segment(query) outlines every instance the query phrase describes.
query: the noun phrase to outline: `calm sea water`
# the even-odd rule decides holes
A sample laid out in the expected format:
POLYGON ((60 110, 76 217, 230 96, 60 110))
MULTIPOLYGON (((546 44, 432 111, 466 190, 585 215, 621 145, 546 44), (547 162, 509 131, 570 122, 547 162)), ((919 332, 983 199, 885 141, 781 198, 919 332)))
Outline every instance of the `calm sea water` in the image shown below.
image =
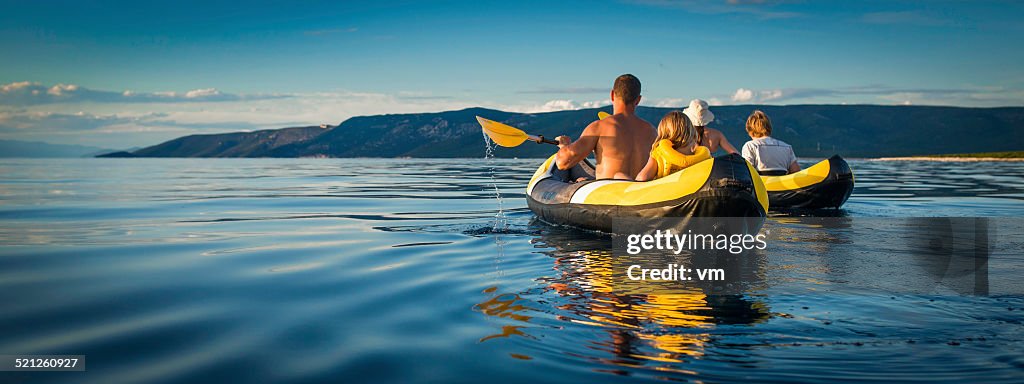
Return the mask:
POLYGON ((742 295, 707 296, 699 292, 662 295, 621 295, 601 289, 610 244, 606 236, 538 223, 526 206, 523 189, 538 160, 222 159, 0 160, 0 354, 86 354, 87 372, 0 372, 2 382, 94 382, 98 383, 221 382, 580 382, 672 380, 713 382, 863 380, 874 381, 1024 381, 1024 227, 1024 163, 852 162, 858 187, 845 207, 827 220, 790 214, 773 215, 764 227, 781 235, 758 262, 761 278, 757 287, 742 295), (908 251, 915 217, 983 217, 991 250, 986 263, 966 274, 951 273, 953 262, 942 264, 943 275, 908 251))

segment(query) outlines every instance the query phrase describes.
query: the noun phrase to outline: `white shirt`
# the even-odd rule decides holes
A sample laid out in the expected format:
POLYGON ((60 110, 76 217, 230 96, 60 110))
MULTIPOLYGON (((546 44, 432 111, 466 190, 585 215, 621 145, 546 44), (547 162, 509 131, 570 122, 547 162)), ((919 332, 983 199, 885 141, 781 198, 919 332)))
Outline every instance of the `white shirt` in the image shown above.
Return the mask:
POLYGON ((742 149, 742 156, 754 166, 759 171, 787 171, 792 163, 796 161, 796 156, 790 145, 771 137, 763 137, 753 139, 745 143, 742 149))

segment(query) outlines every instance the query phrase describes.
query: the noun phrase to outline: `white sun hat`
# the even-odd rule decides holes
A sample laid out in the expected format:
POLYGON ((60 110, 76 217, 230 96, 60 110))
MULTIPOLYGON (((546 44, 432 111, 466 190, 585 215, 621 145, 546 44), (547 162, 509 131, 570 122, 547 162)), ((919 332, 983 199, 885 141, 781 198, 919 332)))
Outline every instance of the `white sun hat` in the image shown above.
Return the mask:
POLYGON ((708 109, 708 105, 706 101, 699 99, 694 99, 690 101, 689 106, 685 109, 683 111, 691 121, 694 126, 706 126, 714 120, 714 114, 708 109))

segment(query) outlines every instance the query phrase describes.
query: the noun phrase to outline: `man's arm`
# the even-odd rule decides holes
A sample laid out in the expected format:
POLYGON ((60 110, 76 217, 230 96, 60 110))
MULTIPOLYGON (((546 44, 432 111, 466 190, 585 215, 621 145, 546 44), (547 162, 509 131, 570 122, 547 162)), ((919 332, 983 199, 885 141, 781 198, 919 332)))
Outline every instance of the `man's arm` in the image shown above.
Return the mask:
POLYGON ((723 133, 719 132, 718 134, 720 147, 730 154, 735 154, 740 153, 736 149, 727 139, 723 133))
POLYGON ((566 136, 560 136, 556 139, 559 141, 559 150, 556 157, 556 166, 561 170, 569 169, 579 163, 595 150, 598 138, 597 131, 597 126, 600 122, 593 122, 581 133, 581 137, 576 141, 570 144, 570 139, 566 136))

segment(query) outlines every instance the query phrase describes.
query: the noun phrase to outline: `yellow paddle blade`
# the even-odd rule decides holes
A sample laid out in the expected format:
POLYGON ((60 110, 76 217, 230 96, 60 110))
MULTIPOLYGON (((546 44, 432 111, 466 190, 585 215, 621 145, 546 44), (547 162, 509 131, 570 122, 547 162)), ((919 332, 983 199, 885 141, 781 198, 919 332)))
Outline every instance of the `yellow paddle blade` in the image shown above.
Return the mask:
POLYGON ((523 131, 507 125, 477 116, 477 119, 482 128, 484 133, 494 141, 497 145, 505 147, 515 147, 521 144, 530 137, 523 131))
POLYGON ((601 112, 598 112, 598 118, 601 119, 607 118, 608 117, 613 115, 603 111, 599 111, 601 112))

